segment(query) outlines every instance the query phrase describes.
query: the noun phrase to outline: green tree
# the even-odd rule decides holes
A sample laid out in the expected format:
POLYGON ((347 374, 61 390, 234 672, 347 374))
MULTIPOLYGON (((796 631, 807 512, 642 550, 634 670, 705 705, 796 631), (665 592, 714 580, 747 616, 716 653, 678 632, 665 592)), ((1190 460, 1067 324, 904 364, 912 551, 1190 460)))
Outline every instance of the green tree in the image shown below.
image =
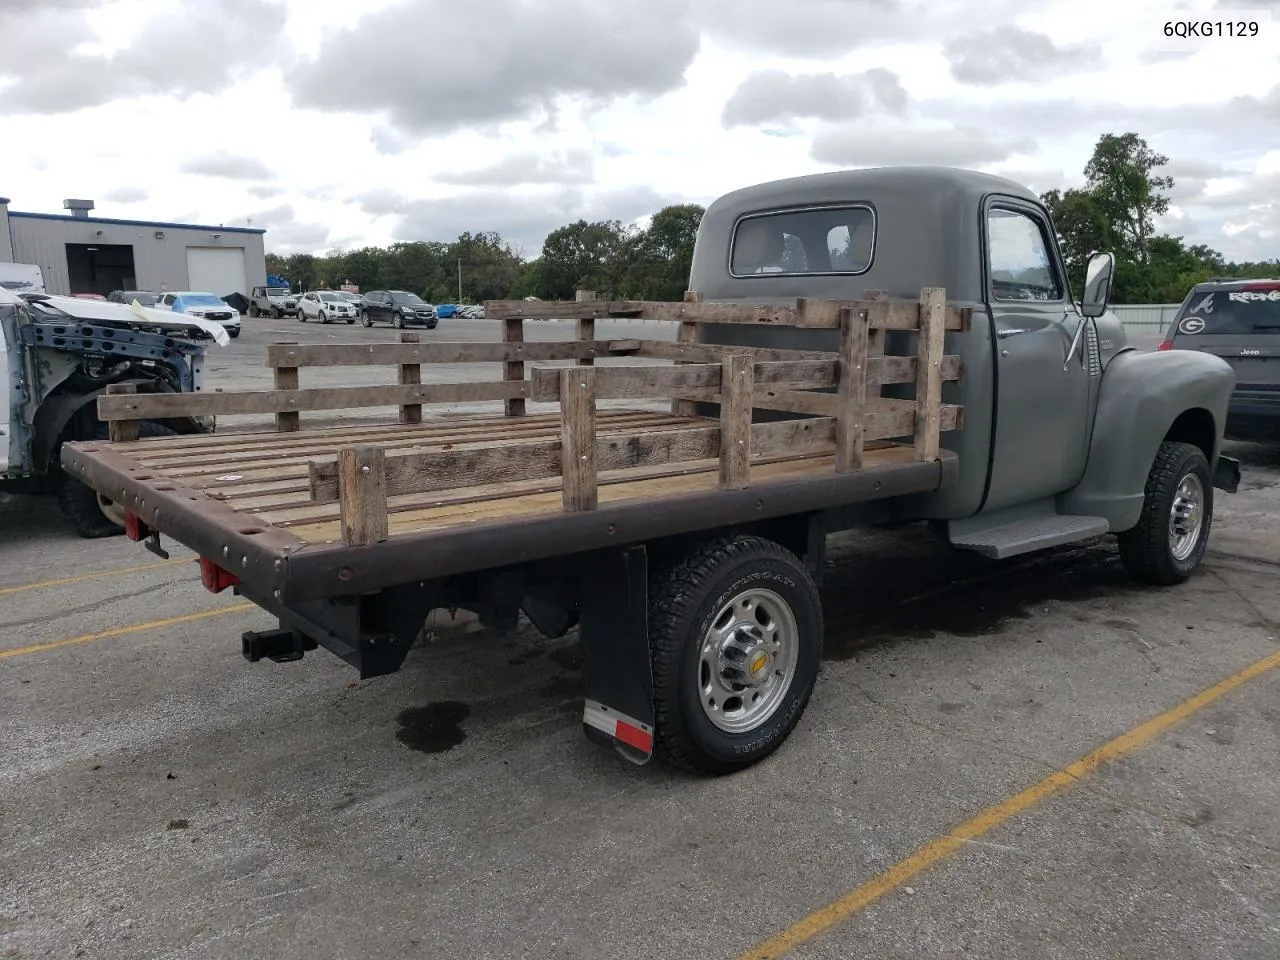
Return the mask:
POLYGON ((1089 192, 1105 214, 1117 238, 1125 244, 1125 252, 1139 263, 1147 264, 1150 252, 1150 242, 1155 230, 1154 217, 1168 212, 1169 200, 1161 191, 1171 189, 1174 182, 1171 176, 1156 176, 1152 171, 1169 163, 1168 158, 1151 150, 1146 141, 1135 133, 1103 134, 1084 170, 1089 192))

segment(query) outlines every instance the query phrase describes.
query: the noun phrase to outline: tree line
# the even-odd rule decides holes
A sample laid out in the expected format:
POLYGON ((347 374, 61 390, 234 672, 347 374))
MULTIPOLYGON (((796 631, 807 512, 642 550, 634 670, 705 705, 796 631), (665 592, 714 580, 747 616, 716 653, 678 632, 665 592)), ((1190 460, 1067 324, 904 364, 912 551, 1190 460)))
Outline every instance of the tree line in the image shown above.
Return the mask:
MULTIPOLYGON (((686 290, 696 234, 705 208, 693 203, 664 206, 643 229, 614 220, 588 222, 583 218, 550 232, 538 257, 527 258, 495 232, 465 233, 452 242, 418 241, 332 252, 329 256, 267 254, 267 272, 289 279, 295 290, 334 288, 350 282, 363 291, 374 289, 409 289, 431 303, 469 303, 534 296, 546 300, 572 300, 577 289, 592 290, 604 298, 679 301, 686 290)), ((1179 303, 1194 284, 1214 276, 1265 277, 1280 276, 1280 260, 1228 263, 1220 253, 1202 244, 1187 246, 1181 237, 1155 233, 1154 220, 1168 211, 1173 178, 1157 172, 1169 162, 1135 133, 1102 135, 1084 169, 1085 187, 1042 193, 1041 198, 1053 216, 1073 293, 1080 296, 1087 259, 1097 251, 1112 251, 1117 257, 1114 303, 1179 303)))

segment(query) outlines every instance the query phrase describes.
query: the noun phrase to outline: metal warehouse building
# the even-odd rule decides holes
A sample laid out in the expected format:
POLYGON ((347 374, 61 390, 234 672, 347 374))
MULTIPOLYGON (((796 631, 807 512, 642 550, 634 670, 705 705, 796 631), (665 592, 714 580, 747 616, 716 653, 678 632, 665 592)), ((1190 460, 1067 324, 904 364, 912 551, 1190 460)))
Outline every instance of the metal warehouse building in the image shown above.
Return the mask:
POLYGON ((22 212, 8 209, 9 200, 0 196, 0 261, 39 265, 48 291, 53 294, 96 293, 104 295, 119 289, 160 291, 185 289, 211 292, 223 298, 233 293, 248 294, 253 286, 266 283, 264 230, 259 228, 211 226, 102 218, 88 215, 95 205, 89 200, 65 200, 69 215, 22 212))

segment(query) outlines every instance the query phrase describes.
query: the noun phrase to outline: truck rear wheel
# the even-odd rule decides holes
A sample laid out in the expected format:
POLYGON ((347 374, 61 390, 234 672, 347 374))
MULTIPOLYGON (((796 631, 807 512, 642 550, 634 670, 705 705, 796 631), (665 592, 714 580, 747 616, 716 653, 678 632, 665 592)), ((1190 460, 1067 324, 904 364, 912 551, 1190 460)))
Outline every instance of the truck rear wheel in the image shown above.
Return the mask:
MULTIPOLYGON (((124 509, 85 484, 63 472, 59 471, 56 490, 60 510, 76 531, 82 538, 95 539, 118 535, 124 532, 124 509)), ((177 435, 172 429, 151 421, 142 421, 139 425, 139 438, 177 435)), ((95 434, 96 439, 107 440, 108 432, 105 424, 100 424, 95 434)))
POLYGON ((775 750, 795 728, 815 685, 821 656, 823 619, 818 589, 804 563, 780 545, 760 537, 741 535, 704 542, 671 566, 656 571, 650 587, 650 630, 655 700, 657 750, 673 765, 702 774, 724 774, 748 767, 775 750))
POLYGON ((1186 582, 1200 562, 1206 549, 1212 520, 1213 500, 1212 475, 1205 454, 1195 445, 1179 442, 1164 442, 1159 449, 1147 479, 1142 511, 1136 527, 1118 534, 1121 559, 1129 575, 1142 582, 1165 586, 1186 582))

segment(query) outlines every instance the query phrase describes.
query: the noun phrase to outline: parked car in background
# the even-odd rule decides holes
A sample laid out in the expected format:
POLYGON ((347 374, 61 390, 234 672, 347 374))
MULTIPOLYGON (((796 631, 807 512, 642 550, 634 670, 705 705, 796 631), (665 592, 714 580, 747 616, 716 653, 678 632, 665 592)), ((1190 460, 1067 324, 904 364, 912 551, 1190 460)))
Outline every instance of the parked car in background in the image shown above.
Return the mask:
POLYGON ((335 291, 322 290, 305 293, 297 302, 298 318, 302 323, 312 318, 326 324, 335 319, 343 319, 348 323, 354 323, 357 313, 356 307, 341 294, 335 291))
POLYGON ((398 328, 413 324, 423 324, 429 329, 434 329, 438 322, 435 308, 421 299, 418 295, 407 291, 395 290, 391 291, 369 291, 361 301, 360 310, 363 325, 370 326, 375 322, 387 322, 398 328))
POLYGON ((443 319, 456 317, 459 313, 461 308, 455 304, 440 304, 435 307, 437 319, 443 319))
POLYGON ((464 319, 485 319, 485 312, 483 304, 465 305, 458 308, 457 316, 464 319))
POLYGON ((85 292, 73 293, 72 297, 80 299, 101 301, 105 301, 107 298, 103 295, 97 293, 85 292))
POLYGON ((359 312, 359 306, 363 298, 361 294, 353 291, 339 290, 337 293, 349 301, 357 311, 357 316, 359 312))
POLYGON ((108 301, 127 305, 131 304, 136 300, 142 307, 154 307, 159 299, 159 295, 153 292, 137 290, 117 290, 112 292, 107 296, 108 301))
POLYGON ((254 287, 249 298, 248 314, 251 318, 266 315, 278 319, 287 316, 294 316, 297 312, 297 296, 284 286, 264 285, 254 287))
POLYGON ((155 307, 206 319, 221 324, 231 337, 238 337, 241 329, 241 318, 239 312, 216 295, 210 292, 198 291, 175 291, 163 293, 155 307))
POLYGON ((1159 350, 1193 350, 1221 357, 1236 371, 1236 382, 1229 403, 1225 426, 1225 436, 1243 440, 1280 440, 1280 279, 1244 279, 1216 278, 1195 285, 1181 304, 1159 350))

